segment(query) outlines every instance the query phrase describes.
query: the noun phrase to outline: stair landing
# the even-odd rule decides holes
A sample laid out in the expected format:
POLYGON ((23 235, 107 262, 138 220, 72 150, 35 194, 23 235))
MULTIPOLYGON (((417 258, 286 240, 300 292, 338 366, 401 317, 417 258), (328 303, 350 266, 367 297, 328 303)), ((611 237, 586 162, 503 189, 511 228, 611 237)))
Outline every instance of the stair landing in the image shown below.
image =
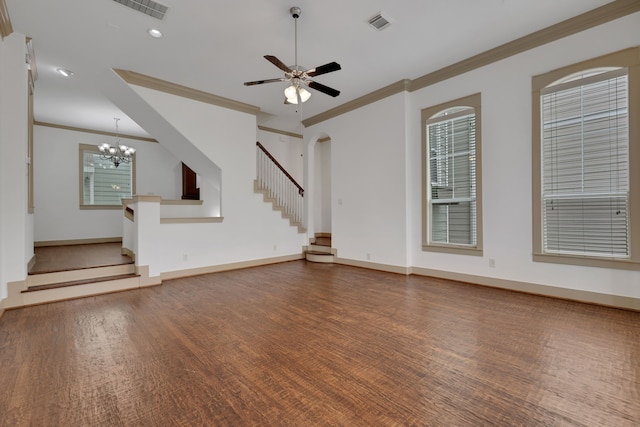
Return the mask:
POLYGON ((19 288, 10 289, 10 297, 13 306, 24 306, 95 295, 131 289, 140 288, 140 275, 136 273, 136 267, 131 257, 122 254, 121 243, 101 243, 93 244, 41 247, 34 248, 35 258, 35 263, 30 269, 25 283, 19 288))
POLYGON ((305 257, 307 261, 321 263, 332 263, 335 261, 337 250, 331 247, 331 237, 323 234, 310 239, 310 244, 305 249, 305 257))

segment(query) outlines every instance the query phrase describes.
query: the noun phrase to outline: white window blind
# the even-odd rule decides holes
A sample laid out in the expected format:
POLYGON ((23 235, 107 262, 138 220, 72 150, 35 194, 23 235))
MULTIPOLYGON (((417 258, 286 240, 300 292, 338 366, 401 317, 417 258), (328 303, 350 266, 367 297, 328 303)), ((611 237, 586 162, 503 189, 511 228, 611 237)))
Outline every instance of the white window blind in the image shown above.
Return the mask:
POLYGON ((465 107, 451 109, 437 115, 427 121, 427 163, 429 167, 428 203, 429 215, 430 242, 435 243, 475 246, 477 241, 476 220, 476 118, 473 108, 465 107))
POLYGON ((547 253, 623 258, 629 258, 630 237, 629 230, 629 151, 628 86, 627 69, 621 68, 616 70, 580 78, 569 79, 541 90, 542 180, 543 239, 543 250, 547 253))

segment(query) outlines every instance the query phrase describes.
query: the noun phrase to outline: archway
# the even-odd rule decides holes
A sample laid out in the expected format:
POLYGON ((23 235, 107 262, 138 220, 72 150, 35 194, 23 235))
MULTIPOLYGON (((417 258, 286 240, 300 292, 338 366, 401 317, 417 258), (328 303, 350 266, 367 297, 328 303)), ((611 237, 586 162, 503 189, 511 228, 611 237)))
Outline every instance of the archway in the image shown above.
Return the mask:
POLYGON ((329 136, 323 133, 316 135, 310 139, 306 145, 307 150, 305 158, 305 192, 307 220, 306 222, 309 238, 312 239, 319 236, 331 236, 331 230, 332 200, 331 167, 331 140, 329 136))

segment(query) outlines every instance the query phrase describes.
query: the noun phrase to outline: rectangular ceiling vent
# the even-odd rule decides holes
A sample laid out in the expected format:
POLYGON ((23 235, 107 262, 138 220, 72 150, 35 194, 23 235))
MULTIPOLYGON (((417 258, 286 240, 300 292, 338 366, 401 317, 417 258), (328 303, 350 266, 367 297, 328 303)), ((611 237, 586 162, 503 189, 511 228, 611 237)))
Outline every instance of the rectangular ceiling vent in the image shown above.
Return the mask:
POLYGON ((382 13, 380 12, 368 20, 368 23, 373 27, 380 31, 386 28, 391 25, 391 21, 382 16, 382 13))
POLYGON ((118 3, 149 16, 162 20, 164 17, 168 9, 168 7, 156 2, 152 0, 112 0, 117 3, 118 3))

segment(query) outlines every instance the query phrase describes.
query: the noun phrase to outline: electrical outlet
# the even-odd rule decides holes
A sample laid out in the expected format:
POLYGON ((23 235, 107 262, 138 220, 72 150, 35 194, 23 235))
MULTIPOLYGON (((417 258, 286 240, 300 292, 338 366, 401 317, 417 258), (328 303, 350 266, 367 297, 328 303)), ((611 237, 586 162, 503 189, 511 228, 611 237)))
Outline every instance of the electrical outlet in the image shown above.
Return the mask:
POLYGON ((371 259, 371 255, 372 254, 368 253, 366 255, 367 260, 370 260, 371 259))
POLYGON ((273 246, 273 250, 276 251, 277 251, 277 246, 275 243, 273 246))
POLYGON ((183 254, 182 256, 183 262, 186 262, 188 260, 188 256, 187 254, 183 254))
POLYGON ((495 259, 491 258, 489 260, 489 267, 492 268, 496 268, 496 266, 495 259))

